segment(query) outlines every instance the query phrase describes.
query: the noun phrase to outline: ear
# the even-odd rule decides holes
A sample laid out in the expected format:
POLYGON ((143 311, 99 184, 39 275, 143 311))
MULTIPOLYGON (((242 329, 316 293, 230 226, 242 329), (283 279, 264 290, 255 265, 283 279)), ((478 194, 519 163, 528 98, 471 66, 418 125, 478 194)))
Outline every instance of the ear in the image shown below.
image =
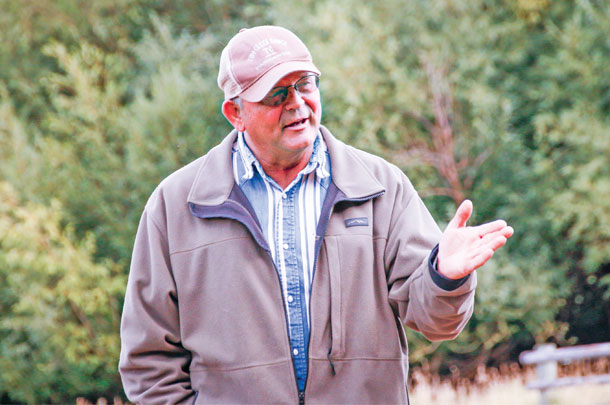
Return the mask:
POLYGON ((242 119, 242 111, 237 103, 233 101, 229 100, 225 100, 222 105, 222 112, 228 121, 233 125, 235 129, 241 132, 245 131, 245 125, 242 119))

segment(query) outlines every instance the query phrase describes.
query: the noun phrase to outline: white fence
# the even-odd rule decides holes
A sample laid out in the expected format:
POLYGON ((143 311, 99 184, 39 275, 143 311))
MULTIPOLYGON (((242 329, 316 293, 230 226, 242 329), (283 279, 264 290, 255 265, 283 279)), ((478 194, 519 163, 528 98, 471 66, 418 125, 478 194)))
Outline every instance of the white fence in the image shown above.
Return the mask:
POLYGON ((610 342, 606 343, 557 348, 555 344, 545 344, 537 346, 535 350, 522 352, 519 359, 522 364, 536 364, 536 381, 527 384, 527 388, 540 390, 541 395, 540 404, 545 405, 548 403, 548 398, 547 393, 549 389, 571 385, 590 384, 599 384, 610 383, 610 374, 586 376, 580 377, 569 377, 557 378, 557 363, 567 364, 575 360, 580 360, 605 357, 610 357, 610 342))

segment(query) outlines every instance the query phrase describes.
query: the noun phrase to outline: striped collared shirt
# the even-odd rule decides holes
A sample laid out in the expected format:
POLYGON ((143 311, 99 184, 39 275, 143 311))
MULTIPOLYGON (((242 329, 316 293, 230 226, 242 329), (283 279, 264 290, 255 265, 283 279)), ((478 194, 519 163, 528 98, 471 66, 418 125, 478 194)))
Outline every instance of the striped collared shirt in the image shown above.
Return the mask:
POLYGON ((293 358, 297 375, 299 390, 303 391, 307 374, 307 353, 309 334, 309 299, 314 267, 314 251, 317 224, 320 216, 321 208, 331 180, 330 160, 325 142, 319 132, 314 142, 312 155, 308 164, 284 190, 265 173, 255 156, 246 143, 243 133, 239 134, 233 149, 233 170, 236 183, 244 193, 253 207, 271 251, 273 261, 279 274, 288 322, 293 358))

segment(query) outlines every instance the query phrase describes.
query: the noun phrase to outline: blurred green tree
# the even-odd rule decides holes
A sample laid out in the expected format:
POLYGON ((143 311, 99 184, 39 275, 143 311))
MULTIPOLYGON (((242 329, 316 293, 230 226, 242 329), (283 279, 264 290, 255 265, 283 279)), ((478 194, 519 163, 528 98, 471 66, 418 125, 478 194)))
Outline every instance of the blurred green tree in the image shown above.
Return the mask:
POLYGON ((126 278, 115 264, 108 260, 98 263, 93 260, 95 245, 92 233, 79 242, 74 242, 71 228, 62 226, 62 209, 57 200, 46 206, 21 202, 17 193, 8 183, 0 182, 0 370, 0 393, 9 394, 11 400, 31 403, 52 402, 63 402, 84 393, 120 395, 116 372, 116 362, 120 345, 117 332, 120 320, 121 301, 126 278))

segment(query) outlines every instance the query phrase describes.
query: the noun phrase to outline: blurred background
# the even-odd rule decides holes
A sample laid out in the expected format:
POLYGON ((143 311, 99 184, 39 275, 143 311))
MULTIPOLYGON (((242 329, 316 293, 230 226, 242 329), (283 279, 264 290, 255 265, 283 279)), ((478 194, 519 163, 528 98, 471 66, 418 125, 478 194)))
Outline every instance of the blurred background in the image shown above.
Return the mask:
POLYGON ((409 330, 412 369, 429 379, 460 378, 466 381, 482 380, 483 369, 519 372, 518 354, 540 343, 552 342, 562 346, 610 341, 610 3, 605 0, 383 0, 228 1, 222 0, 0 0, 0 402, 56 403, 124 397, 117 371, 120 315, 135 232, 145 201, 161 179, 216 145, 231 129, 219 110, 223 96, 216 83, 220 51, 239 28, 273 23, 291 29, 308 45, 322 74, 323 123, 341 140, 395 162, 408 175, 443 228, 462 199, 474 200, 474 224, 504 217, 517 233, 479 274, 475 312, 465 331, 453 342, 431 343, 409 330))

